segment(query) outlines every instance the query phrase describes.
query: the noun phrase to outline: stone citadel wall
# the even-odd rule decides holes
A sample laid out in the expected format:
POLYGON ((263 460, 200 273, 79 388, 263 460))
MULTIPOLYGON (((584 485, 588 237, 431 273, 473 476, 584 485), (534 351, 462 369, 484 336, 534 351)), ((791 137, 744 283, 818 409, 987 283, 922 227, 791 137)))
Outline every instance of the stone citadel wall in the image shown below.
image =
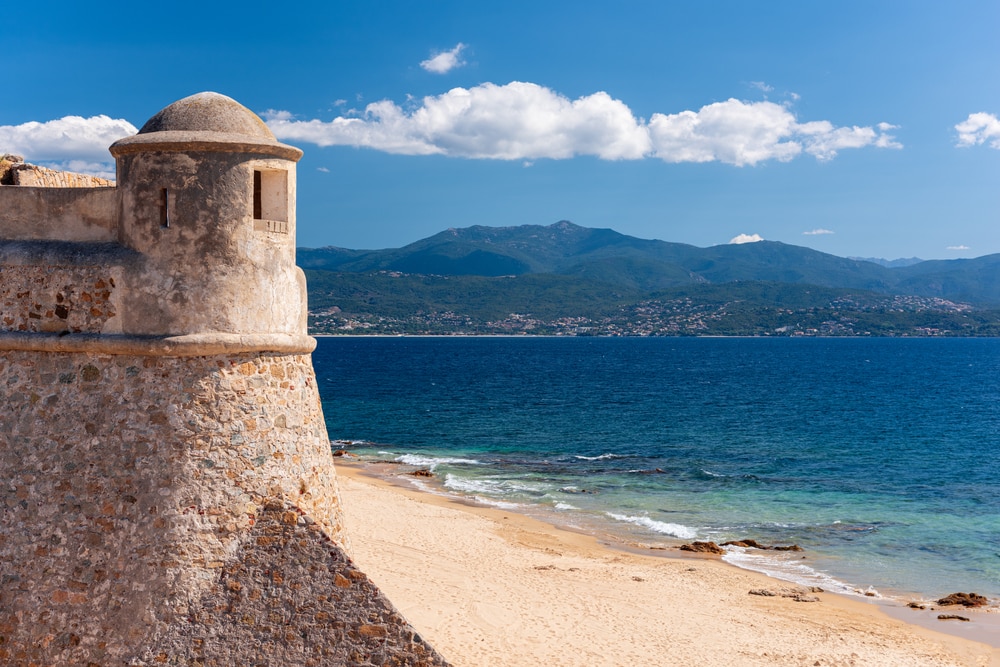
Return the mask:
POLYGON ((276 143, 258 118, 229 98, 203 93, 165 108, 118 152, 118 187, 80 189, 0 186, 0 665, 446 665, 349 559, 332 457, 310 355, 316 342, 305 333, 304 284, 294 262, 294 163, 299 151, 276 143), (257 205, 260 172, 284 209, 257 205))

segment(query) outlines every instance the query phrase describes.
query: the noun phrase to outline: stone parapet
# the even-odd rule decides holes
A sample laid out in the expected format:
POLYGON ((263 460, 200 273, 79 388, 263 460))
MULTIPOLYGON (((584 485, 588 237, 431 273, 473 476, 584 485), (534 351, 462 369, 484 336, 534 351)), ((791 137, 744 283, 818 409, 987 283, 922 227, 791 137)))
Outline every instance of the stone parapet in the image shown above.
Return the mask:
POLYGON ((118 240, 117 205, 117 191, 115 187, 48 187, 0 186, 0 239, 13 240, 51 240, 85 242, 113 242, 118 240))

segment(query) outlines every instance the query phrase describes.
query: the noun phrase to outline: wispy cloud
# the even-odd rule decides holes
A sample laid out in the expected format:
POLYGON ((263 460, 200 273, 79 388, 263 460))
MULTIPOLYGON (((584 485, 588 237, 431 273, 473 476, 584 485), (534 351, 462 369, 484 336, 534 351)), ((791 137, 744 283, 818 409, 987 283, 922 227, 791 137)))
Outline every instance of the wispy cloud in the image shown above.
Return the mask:
POLYGON ((313 143, 321 146, 346 145, 399 154, 510 160, 563 159, 584 155, 610 160, 657 158, 667 162, 721 162, 738 166, 753 165, 769 160, 788 161, 805 152, 822 161, 833 159, 840 150, 865 147, 896 148, 902 147, 889 132, 894 125, 836 127, 827 120, 800 122, 787 106, 765 101, 750 102, 732 99, 673 114, 654 113, 647 122, 637 117, 625 103, 601 91, 572 100, 544 86, 527 82, 512 82, 505 85, 486 83, 468 89, 459 87, 437 96, 429 96, 404 108, 389 100, 369 104, 361 114, 346 114, 330 121, 289 119, 285 112, 270 112, 264 117, 280 139, 313 143))
POLYGON ((808 231, 804 231, 802 235, 830 235, 835 233, 834 231, 822 228, 818 228, 808 231))
POLYGON ((743 233, 738 235, 730 240, 728 244, 741 244, 761 242, 765 239, 758 234, 747 234, 743 233))
POLYGON ((420 63, 420 66, 426 71, 438 74, 444 74, 456 68, 464 65, 465 61, 461 58, 461 54, 468 46, 460 42, 456 46, 449 50, 438 53, 420 63))
POLYGON ((322 167, 317 167, 317 171, 319 171, 325 173, 329 173, 331 169, 324 167, 320 166, 322 167))
POLYGON ((260 113, 261 116, 270 120, 280 121, 283 120, 293 120, 294 116, 291 112, 282 110, 269 109, 260 113))
POLYGON ((966 251, 972 249, 968 246, 964 245, 957 245, 953 246, 947 246, 946 249, 953 251, 966 251))
POLYGON ((43 122, 32 121, 17 125, 0 125, 0 153, 13 153, 23 155, 27 161, 54 168, 114 178, 114 168, 108 148, 116 140, 136 134, 137 128, 124 119, 113 119, 105 115, 89 117, 67 116, 60 119, 43 122))
POLYGON ((1000 119, 994 114, 980 112, 970 114, 966 120, 953 126, 958 133, 958 146, 965 147, 988 143, 991 148, 1000 149, 1000 119))

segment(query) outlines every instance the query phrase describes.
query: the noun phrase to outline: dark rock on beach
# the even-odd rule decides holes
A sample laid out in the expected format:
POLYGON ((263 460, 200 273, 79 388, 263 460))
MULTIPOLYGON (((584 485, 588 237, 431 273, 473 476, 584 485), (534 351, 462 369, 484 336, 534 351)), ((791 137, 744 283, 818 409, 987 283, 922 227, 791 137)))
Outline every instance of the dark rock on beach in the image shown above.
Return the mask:
POLYGON ((942 606, 957 605, 968 607, 979 607, 986 606, 989 601, 987 597, 974 593, 962 593, 961 592, 951 594, 938 600, 936 603, 942 606))
POLYGON ((697 541, 680 546, 680 550, 685 551, 699 553, 723 554, 724 550, 720 546, 713 542, 704 542, 697 541))
POLYGON ((970 622, 971 619, 959 615, 951 614, 941 614, 936 617, 940 620, 957 620, 961 621, 970 622))
POLYGON ((776 592, 769 589, 752 589, 747 593, 751 595, 770 597, 774 597, 778 595, 776 592))
POLYGON ((408 473, 409 475, 419 477, 428 477, 426 478, 434 477, 434 473, 428 468, 422 468, 408 473))
POLYGON ((794 544, 785 546, 779 545, 763 545, 752 539, 746 539, 742 540, 725 542, 722 546, 734 546, 744 548, 751 548, 763 550, 790 551, 800 552, 804 550, 799 546, 794 544))

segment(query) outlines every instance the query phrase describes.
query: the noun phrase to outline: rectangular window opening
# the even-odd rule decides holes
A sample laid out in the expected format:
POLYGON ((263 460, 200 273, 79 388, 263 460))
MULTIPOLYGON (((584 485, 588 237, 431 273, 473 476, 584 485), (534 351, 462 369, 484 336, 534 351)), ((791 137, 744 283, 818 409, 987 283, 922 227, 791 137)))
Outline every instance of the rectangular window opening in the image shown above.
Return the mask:
POLYGON ((289 189, 289 171, 280 169, 261 169, 253 171, 253 210, 254 230, 278 233, 288 233, 290 216, 289 189))
POLYGON ((256 169, 253 173, 253 220, 259 220, 263 219, 262 214, 262 172, 256 169))

